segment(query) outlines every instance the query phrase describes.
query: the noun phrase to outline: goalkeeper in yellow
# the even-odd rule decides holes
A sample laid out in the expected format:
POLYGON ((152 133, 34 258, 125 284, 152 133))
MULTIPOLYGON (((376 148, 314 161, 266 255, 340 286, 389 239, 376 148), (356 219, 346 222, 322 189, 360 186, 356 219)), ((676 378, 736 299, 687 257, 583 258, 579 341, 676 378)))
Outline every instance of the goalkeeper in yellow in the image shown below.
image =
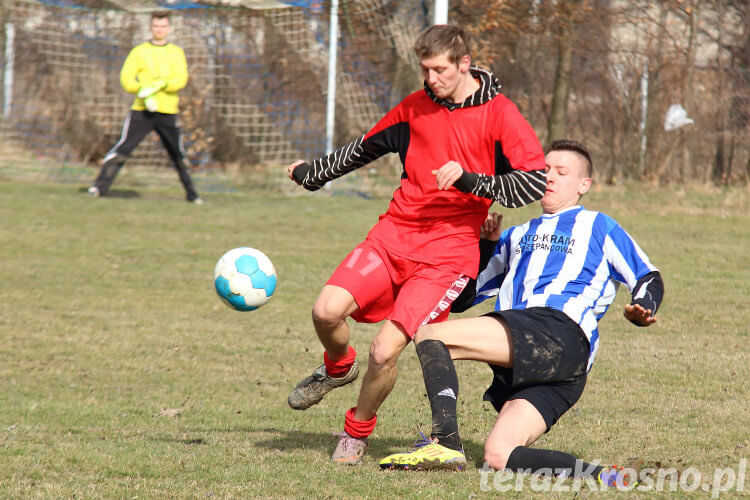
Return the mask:
POLYGON ((104 158, 100 172, 93 186, 88 189, 89 194, 96 197, 106 195, 118 172, 137 145, 153 130, 158 134, 178 172, 180 180, 186 192, 187 201, 198 204, 204 203, 195 190, 186 165, 177 120, 179 97, 178 92, 185 87, 188 77, 185 55, 181 48, 166 41, 170 30, 169 12, 154 12, 151 16, 151 27, 152 39, 133 48, 126 59, 120 74, 120 81, 124 90, 137 96, 125 121, 120 139, 104 158))

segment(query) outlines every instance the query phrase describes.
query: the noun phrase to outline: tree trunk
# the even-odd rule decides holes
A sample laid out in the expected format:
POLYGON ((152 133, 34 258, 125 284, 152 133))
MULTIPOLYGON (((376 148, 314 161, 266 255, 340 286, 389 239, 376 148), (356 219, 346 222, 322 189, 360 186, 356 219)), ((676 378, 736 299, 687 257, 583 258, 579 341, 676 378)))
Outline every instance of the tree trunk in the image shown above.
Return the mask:
MULTIPOLYGON (((689 116, 692 110, 693 88, 692 83, 695 66, 696 40, 698 25, 699 12, 700 4, 699 0, 691 0, 690 4, 689 19, 689 34, 687 51, 685 76, 683 82, 683 105, 689 116)), ((690 153, 688 145, 690 141, 688 136, 683 142, 682 148, 681 177, 681 181, 685 183, 689 174, 691 174, 691 168, 690 153)), ((685 135, 689 135, 688 131, 685 135)))
POLYGON ((567 131, 567 111, 570 89, 570 78, 572 62, 572 36, 570 32, 566 32, 560 39, 558 47, 558 64, 556 72, 550 115, 548 126, 548 142, 560 139, 565 138, 567 131))
MULTIPOLYGON (((740 38, 740 42, 736 47, 736 57, 732 58, 731 72, 732 76, 732 97, 730 103, 729 123, 730 143, 726 175, 728 183, 731 179, 734 169, 734 161, 736 157, 742 158, 741 154, 735 155, 735 147, 742 149, 746 139, 742 131, 748 125, 748 103, 745 90, 750 87, 750 3, 745 2, 732 3, 742 17, 743 32, 740 38)), ((750 156, 747 160, 743 173, 742 165, 738 165, 738 179, 746 185, 750 180, 750 156)))
POLYGON ((659 2, 659 25, 653 61, 649 59, 649 89, 647 99, 647 110, 645 135, 646 141, 645 164, 643 169, 635 174, 637 178, 646 178, 654 182, 658 181, 659 164, 658 145, 657 139, 661 133, 661 127, 662 119, 659 104, 661 93, 660 77, 663 64, 666 35, 666 27, 669 10, 665 5, 659 2))
POLYGON ((573 53, 573 46, 578 23, 583 22, 580 14, 585 14, 589 3, 585 0, 569 0, 564 2, 558 2, 556 8, 558 18, 554 26, 559 29, 558 42, 558 58, 550 114, 548 124, 548 142, 566 137, 567 132, 567 114, 571 83, 571 73, 573 53))
POLYGON ((718 27, 717 40, 718 49, 717 52, 717 78, 718 82, 717 95, 718 110, 717 123, 716 152, 711 177, 716 186, 728 183, 726 168, 726 156, 725 132, 727 120, 725 86, 725 79, 724 60, 722 56, 723 48, 724 0, 716 0, 717 6, 718 27))

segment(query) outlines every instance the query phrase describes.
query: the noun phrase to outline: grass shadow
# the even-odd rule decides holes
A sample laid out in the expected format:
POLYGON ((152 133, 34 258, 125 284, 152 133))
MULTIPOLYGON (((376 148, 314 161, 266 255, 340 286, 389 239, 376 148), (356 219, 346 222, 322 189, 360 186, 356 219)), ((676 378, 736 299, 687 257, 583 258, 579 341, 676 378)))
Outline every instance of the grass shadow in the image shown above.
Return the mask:
POLYGON ((464 439, 462 441, 468 464, 473 462, 477 468, 482 468, 484 464, 484 443, 471 440, 464 439))
MULTIPOLYGON (((309 432, 290 430, 282 430, 271 428, 265 428, 262 432, 277 434, 279 436, 257 442, 255 446, 273 450, 282 451, 296 449, 328 449, 333 450, 339 438, 337 434, 324 432, 309 432)), ((385 455, 410 449, 414 442, 407 439, 378 438, 370 438, 370 445, 368 454, 372 453, 376 456, 385 455)))
MULTIPOLYGON (((130 199, 135 198, 140 198, 141 196, 139 192, 134 190, 126 189, 110 189, 104 197, 107 198, 130 199)), ((81 193, 87 193, 88 187, 81 187, 77 190, 81 193)))
POLYGON ((135 198, 139 198, 141 197, 140 193, 134 190, 116 189, 118 190, 112 190, 108 191, 106 197, 113 198, 126 199, 135 198))
MULTIPOLYGON (((276 434, 279 436, 257 442, 255 446, 277 451, 286 451, 298 449, 313 449, 333 451, 339 437, 332 433, 295 431, 291 430, 281 430, 273 428, 267 428, 259 431, 276 434)), ((406 452, 412 449, 415 441, 411 439, 399 439, 374 437, 369 440, 370 444, 367 454, 374 457, 385 457, 394 453, 406 452)), ((474 463, 477 468, 481 468, 484 462, 484 452, 483 443, 470 440, 462 440, 468 463, 474 463)))

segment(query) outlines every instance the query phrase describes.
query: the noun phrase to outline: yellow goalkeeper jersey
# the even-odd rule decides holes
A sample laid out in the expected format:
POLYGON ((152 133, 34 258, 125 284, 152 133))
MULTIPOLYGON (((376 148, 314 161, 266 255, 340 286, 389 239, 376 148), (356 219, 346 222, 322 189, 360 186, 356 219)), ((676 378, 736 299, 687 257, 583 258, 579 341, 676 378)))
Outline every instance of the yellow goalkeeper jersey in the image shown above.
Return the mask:
MULTIPOLYGON (((171 43, 161 46, 146 42, 133 48, 127 57, 121 71, 120 80, 123 89, 129 93, 136 94, 142 86, 147 86, 158 80, 166 82, 167 86, 155 94, 158 106, 156 111, 168 114, 177 114, 179 110, 179 97, 178 92, 185 87, 188 79, 188 72, 184 51, 179 47, 171 43)), ((130 109, 141 111, 145 110, 144 99, 136 97, 130 109)))

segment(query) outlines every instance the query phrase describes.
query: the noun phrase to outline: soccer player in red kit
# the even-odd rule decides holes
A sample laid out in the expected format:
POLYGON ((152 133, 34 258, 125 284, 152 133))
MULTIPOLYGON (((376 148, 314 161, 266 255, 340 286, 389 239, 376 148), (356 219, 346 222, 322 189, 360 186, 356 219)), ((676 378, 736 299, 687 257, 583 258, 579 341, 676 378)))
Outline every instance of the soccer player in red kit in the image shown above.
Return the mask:
POLYGON ((329 390, 353 382, 359 372, 346 318, 369 323, 385 320, 370 347, 368 365, 356 406, 346 413, 344 431, 331 460, 352 465, 360 462, 376 423, 376 412, 395 384, 397 359, 421 325, 447 320, 451 303, 478 271, 478 234, 493 200, 507 207, 519 207, 540 199, 545 191, 544 154, 536 134, 512 102, 499 93, 499 83, 489 71, 471 65, 469 35, 456 25, 435 25, 422 32, 414 46, 425 82, 424 88, 406 97, 363 137, 310 164, 300 160, 286 167, 289 177, 309 191, 315 189, 388 153, 398 153, 404 168, 401 181, 388 208, 363 241, 341 262, 316 299, 312 312, 314 327, 325 350, 323 363, 288 395, 291 408, 304 409, 318 403, 329 390))

